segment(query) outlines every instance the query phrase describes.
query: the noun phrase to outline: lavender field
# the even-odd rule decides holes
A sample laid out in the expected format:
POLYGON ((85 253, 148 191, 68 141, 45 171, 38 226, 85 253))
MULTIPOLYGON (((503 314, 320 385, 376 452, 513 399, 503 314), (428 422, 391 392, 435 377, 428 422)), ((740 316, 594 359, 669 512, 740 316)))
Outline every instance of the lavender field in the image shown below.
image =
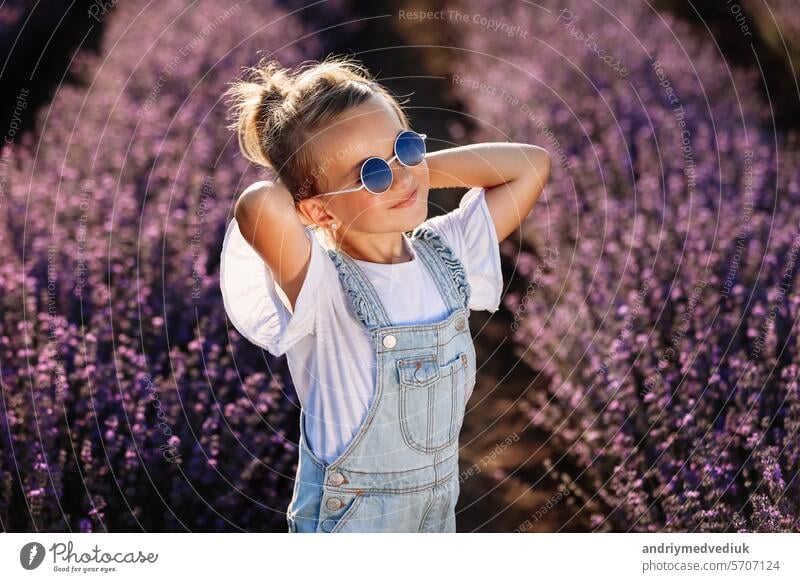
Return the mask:
POLYGON ((236 193, 263 174, 241 159, 234 136, 224 127, 226 108, 219 98, 240 67, 254 64, 257 51, 275 52, 289 63, 312 57, 321 50, 317 40, 301 23, 273 2, 237 3, 225 8, 209 0, 190 4, 173 0, 146 9, 146 2, 120 2, 106 32, 102 57, 78 52, 70 73, 85 80, 85 86, 62 85, 49 107, 40 110, 36 140, 29 133, 4 145, 0 234, 0 344, 2 348, 2 424, 0 428, 0 525, 4 531, 226 531, 283 529, 296 461, 296 401, 285 390, 286 367, 239 336, 225 319, 218 284, 219 249, 236 193))
POLYGON ((548 388, 517 404, 565 453, 551 463, 557 474, 561 460, 570 456, 581 468, 579 506, 592 512, 592 527, 599 531, 797 531, 800 526, 800 409, 797 332, 800 298, 797 274, 800 249, 800 135, 775 127, 769 100, 760 98, 758 71, 729 67, 713 44, 694 37, 686 24, 643 4, 613 1, 600 4, 572 2, 519 4, 509 12, 494 11, 492 3, 451 2, 449 7, 466 43, 453 78, 454 87, 478 121, 477 141, 508 140, 541 144, 553 154, 556 168, 545 196, 523 227, 521 245, 505 242, 502 249, 528 284, 524 290, 506 295, 516 355, 549 379, 548 388))
MULTIPOLYGON (((798 320, 800 313, 800 126, 787 123, 786 95, 773 95, 758 56, 766 45, 797 66, 799 15, 792 1, 742 2, 745 13, 723 12, 735 33, 721 45, 738 45, 753 63, 731 62, 714 37, 668 10, 669 3, 429 1, 430 17, 379 1, 370 14, 361 3, 337 0, 310 7, 291 1, 230 2, 126 0, 95 16, 104 25, 99 51, 79 50, 57 77, 53 98, 29 88, 5 95, 9 116, 0 150, 0 525, 3 532, 284 531, 297 460, 299 406, 284 358, 275 358, 244 339, 227 319, 219 289, 219 252, 237 193, 267 173, 244 160, 226 123, 223 93, 242 68, 271 53, 287 66, 353 49, 390 88, 412 90, 410 114, 416 129, 427 131, 433 148, 484 141, 520 141, 546 147, 554 161, 550 183, 520 232, 500 245, 509 285, 498 313, 472 315, 480 363, 465 428, 459 531, 800 532, 800 416, 798 320)), ((0 38, 9 48, 29 3, 14 0, 0 12, 0 38)))

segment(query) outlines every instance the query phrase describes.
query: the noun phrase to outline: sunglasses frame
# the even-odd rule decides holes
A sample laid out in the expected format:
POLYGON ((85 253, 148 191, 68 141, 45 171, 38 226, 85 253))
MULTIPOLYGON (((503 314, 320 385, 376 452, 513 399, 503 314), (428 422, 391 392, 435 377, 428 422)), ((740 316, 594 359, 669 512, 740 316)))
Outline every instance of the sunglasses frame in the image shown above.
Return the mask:
MULTIPOLYGON (((379 192, 374 192, 365 185, 363 179, 364 168, 369 161, 376 159, 383 161, 388 166, 391 172, 391 163, 396 159, 402 165, 406 167, 414 167, 422 163, 424 159, 424 154, 422 159, 418 164, 410 165, 405 164, 397 157, 397 145, 401 136, 407 133, 413 133, 421 138, 424 146, 427 135, 423 133, 418 133, 412 130, 402 130, 395 138, 393 147, 394 155, 388 160, 376 156, 372 156, 366 159, 362 162, 358 180, 362 183, 357 187, 319 194, 319 196, 325 196, 334 195, 358 191, 362 189, 365 189, 374 195, 378 196, 388 191, 393 183, 394 179, 394 175, 392 171, 392 180, 386 190, 379 192)), ((425 154, 428 153, 426 148, 425 154)))

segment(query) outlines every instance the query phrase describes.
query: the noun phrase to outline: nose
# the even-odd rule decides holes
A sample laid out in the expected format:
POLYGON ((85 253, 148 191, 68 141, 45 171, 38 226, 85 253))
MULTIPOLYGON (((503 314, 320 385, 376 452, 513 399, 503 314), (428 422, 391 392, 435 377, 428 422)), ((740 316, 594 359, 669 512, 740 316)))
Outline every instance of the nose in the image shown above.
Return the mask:
POLYGON ((397 163, 397 167, 393 168, 394 176, 394 188, 400 193, 404 193, 408 191, 413 182, 413 177, 410 168, 397 163))

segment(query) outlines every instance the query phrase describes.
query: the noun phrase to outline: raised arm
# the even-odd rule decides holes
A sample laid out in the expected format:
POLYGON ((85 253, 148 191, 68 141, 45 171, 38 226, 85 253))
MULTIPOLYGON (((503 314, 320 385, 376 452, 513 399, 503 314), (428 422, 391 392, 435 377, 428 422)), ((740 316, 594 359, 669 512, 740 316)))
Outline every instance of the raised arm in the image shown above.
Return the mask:
POLYGON ((499 242, 511 234, 529 214, 550 177, 551 160, 548 151, 538 146, 516 143, 494 142, 455 147, 430 153, 426 157, 430 175, 430 188, 459 187, 484 187, 487 206, 492 217, 499 242))
POLYGON ((311 243, 306 235, 304 226, 295 208, 292 196, 281 182, 260 181, 254 183, 243 192, 236 203, 234 213, 241 234, 265 262, 289 300, 293 311, 310 263, 311 251, 311 243))

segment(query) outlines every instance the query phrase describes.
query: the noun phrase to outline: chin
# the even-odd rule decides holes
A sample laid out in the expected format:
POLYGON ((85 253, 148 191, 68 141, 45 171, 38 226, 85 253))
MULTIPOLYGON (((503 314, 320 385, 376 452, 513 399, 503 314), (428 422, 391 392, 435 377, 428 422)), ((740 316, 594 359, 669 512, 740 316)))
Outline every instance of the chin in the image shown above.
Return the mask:
POLYGON ((419 226, 427 219, 428 215, 427 201, 423 202, 425 203, 420 203, 420 209, 414 213, 414 217, 409 219, 404 226, 403 232, 410 231, 419 226))

